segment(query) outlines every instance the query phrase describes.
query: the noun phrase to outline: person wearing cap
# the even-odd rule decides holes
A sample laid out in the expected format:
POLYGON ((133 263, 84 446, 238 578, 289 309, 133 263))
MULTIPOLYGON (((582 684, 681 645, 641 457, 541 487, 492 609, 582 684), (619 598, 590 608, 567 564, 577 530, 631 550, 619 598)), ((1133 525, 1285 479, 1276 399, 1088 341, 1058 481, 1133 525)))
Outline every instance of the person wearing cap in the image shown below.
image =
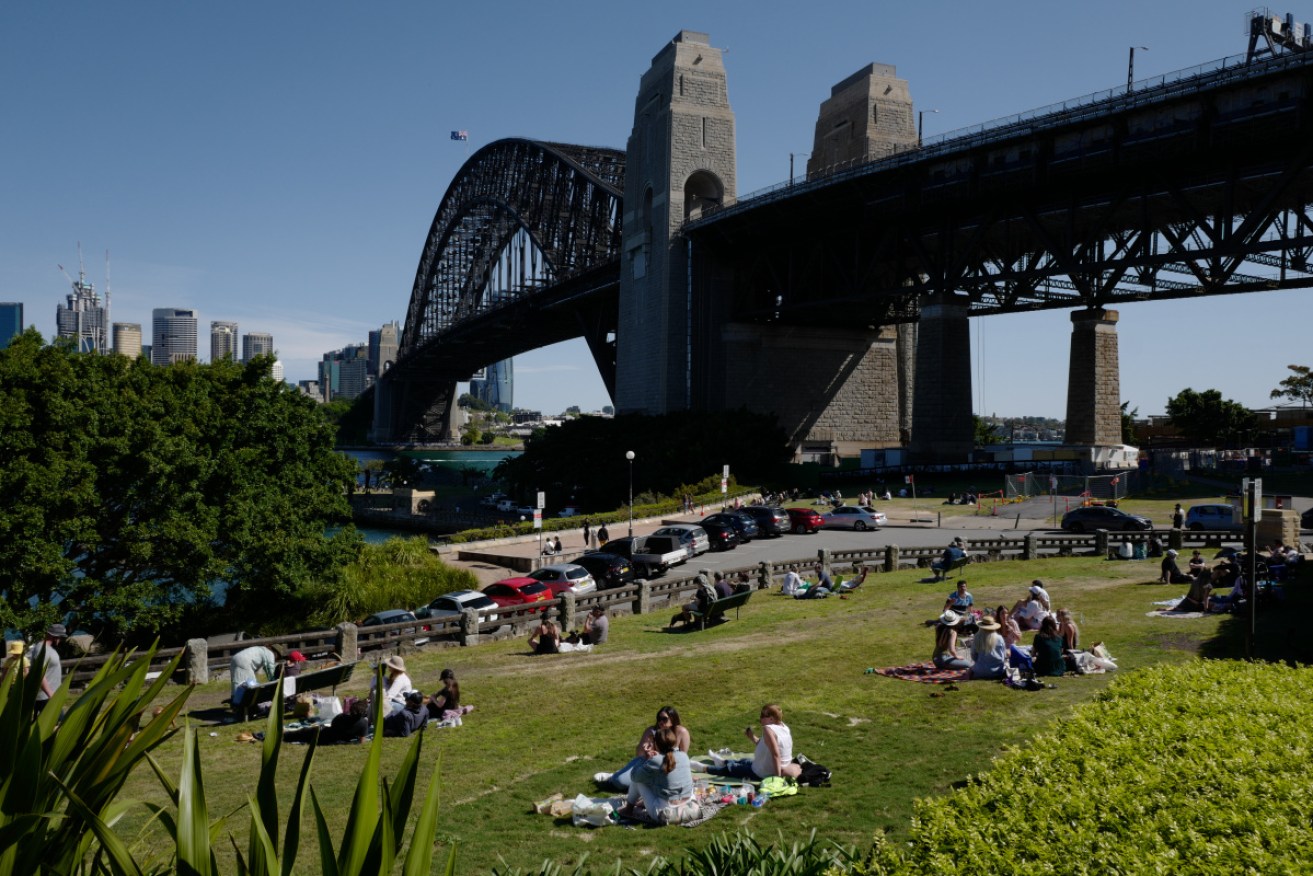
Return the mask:
POLYGON ((968 612, 973 607, 973 596, 967 589, 967 581, 959 578, 955 591, 949 594, 942 609, 950 609, 960 614, 968 612))
POLYGON ((42 641, 32 645, 27 654, 28 665, 42 672, 42 679, 40 689, 37 694, 34 713, 39 716, 62 683, 62 665, 57 648, 67 637, 67 629, 61 622, 49 625, 42 641))
POLYGON ((941 615, 936 626, 935 648, 932 657, 933 664, 940 670, 955 669, 969 669, 972 662, 958 655, 956 647, 958 630, 963 621, 963 616, 951 610, 945 610, 941 615))
POLYGON ((1039 582, 1033 582, 1028 591, 1026 597, 1016 603, 1012 610, 1012 615, 1021 630, 1026 631, 1039 629, 1044 619, 1049 616, 1050 611, 1047 600, 1047 593, 1039 582))
POLYGON ((285 675, 292 677, 298 676, 303 672, 307 659, 299 650, 293 650, 288 653, 286 661, 283 668, 285 675))
POLYGON ((1180 569, 1177 563, 1178 550, 1168 548, 1160 566, 1161 573, 1158 583, 1189 583, 1191 579, 1186 576, 1180 569))
POLYGON ((28 667, 26 659, 24 642, 18 638, 7 642, 5 663, 4 661, 3 672, 8 673, 12 668, 17 667, 17 671, 21 672, 24 677, 27 673, 28 667))
POLYGON ((239 707, 248 689, 259 686, 259 676, 263 675, 266 682, 275 680, 278 675, 278 662, 280 655, 276 648, 263 646, 250 646, 234 654, 230 662, 231 702, 234 708, 239 707))
POLYGON ((453 669, 447 668, 441 671, 440 678, 444 686, 429 698, 428 709, 430 718, 439 721, 458 719, 473 708, 462 707, 460 703, 460 687, 453 669))
POLYGON ((1008 645, 1000 633, 1001 625, 992 617, 984 615, 979 622, 978 631, 972 641, 971 650, 973 661, 969 671, 969 679, 1000 679, 1004 677, 1007 669, 1008 645))
MULTIPOLYGON (((415 687, 407 673, 404 659, 398 655, 390 655, 381 662, 384 669, 383 709, 385 717, 406 706, 406 695, 415 687)), ((370 704, 371 720, 374 713, 374 697, 376 692, 377 678, 371 681, 370 704)))

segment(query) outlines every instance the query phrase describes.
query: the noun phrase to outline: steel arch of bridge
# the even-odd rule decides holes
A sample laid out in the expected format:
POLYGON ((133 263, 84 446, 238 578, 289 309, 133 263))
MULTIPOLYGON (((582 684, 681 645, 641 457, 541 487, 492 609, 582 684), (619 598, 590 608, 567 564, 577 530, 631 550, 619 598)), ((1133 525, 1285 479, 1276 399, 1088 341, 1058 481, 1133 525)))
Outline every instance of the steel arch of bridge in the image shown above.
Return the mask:
MULTIPOLYGON (((623 151, 520 139, 504 139, 481 148, 464 165, 447 190, 431 224, 419 262, 399 348, 398 367, 468 324, 483 320, 498 309, 512 307, 554 285, 562 285, 619 262, 622 196, 625 155, 623 151), (491 273, 501 254, 520 230, 526 233, 543 260, 542 272, 525 283, 502 290, 490 289, 491 273)), ((526 337, 524 349, 540 346, 526 337)), ((468 366, 474 369, 490 363, 478 362, 468 366)))

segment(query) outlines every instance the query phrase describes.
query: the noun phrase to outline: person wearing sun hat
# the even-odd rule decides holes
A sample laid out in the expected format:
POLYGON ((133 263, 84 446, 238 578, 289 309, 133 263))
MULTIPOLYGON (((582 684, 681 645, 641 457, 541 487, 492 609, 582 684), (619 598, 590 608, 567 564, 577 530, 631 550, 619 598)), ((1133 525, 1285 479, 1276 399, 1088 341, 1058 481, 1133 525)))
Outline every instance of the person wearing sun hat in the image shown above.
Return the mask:
POLYGON ((66 627, 60 623, 54 623, 49 626, 42 641, 32 645, 27 654, 28 665, 42 671, 42 680, 35 705, 35 714, 39 715, 62 684, 62 667, 58 647, 67 637, 66 627))
POLYGON ((971 649, 973 660, 969 673, 970 679, 1000 679, 1005 676, 1007 667, 1008 645, 1000 632, 1001 626, 994 617, 985 614, 978 623, 978 631, 972 641, 971 649))
MULTIPOLYGON (((385 717, 395 711, 405 707, 407 694, 414 686, 407 672, 404 660, 401 656, 393 654, 384 659, 381 664, 384 670, 383 688, 384 712, 385 717)), ((377 678, 371 682, 370 705, 370 715, 372 721, 375 690, 377 678)))
POLYGON ((958 655, 956 648, 958 630, 963 621, 963 616, 951 610, 945 610, 941 615, 936 625, 935 649, 932 658, 934 665, 941 670, 952 669, 968 669, 971 665, 970 661, 958 655))
POLYGON ((27 664, 25 656, 25 644, 20 638, 7 641, 6 648, 6 654, 3 671, 7 673, 13 667, 17 667, 24 677, 27 672, 27 664))

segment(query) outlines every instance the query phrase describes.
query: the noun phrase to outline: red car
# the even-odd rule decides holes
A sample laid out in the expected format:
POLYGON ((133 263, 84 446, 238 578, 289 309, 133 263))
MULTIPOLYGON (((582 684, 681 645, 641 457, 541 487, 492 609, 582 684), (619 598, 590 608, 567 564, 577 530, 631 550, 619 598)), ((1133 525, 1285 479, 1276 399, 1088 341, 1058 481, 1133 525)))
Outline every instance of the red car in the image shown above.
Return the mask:
POLYGON ((810 508, 789 508, 784 509, 789 516, 792 532, 796 534, 816 533, 824 526, 824 520, 821 514, 810 508))
POLYGON ((537 602, 550 600, 552 596, 550 589, 542 583, 532 578, 524 577, 512 577, 495 582, 481 591, 501 608, 516 607, 537 602))

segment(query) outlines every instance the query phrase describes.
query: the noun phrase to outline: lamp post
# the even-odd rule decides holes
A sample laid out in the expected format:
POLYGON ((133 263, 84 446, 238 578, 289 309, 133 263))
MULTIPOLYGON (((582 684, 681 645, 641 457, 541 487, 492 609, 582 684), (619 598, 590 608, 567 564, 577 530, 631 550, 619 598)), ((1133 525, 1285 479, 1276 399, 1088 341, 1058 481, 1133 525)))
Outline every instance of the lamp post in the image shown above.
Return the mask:
POLYGON ((929 110, 922 110, 918 112, 918 148, 921 146, 923 129, 924 115, 928 113, 939 114, 939 109, 931 109, 929 110))
POLYGON ((1127 95, 1131 94, 1133 88, 1134 70, 1134 59, 1137 48, 1142 51, 1148 51, 1150 48, 1143 46, 1130 46, 1129 52, 1127 86, 1127 95))
POLYGON ((633 461, 635 457, 635 453, 631 450, 626 452, 625 456, 629 463, 629 513, 628 536, 633 537, 633 461))
POLYGON ((789 152, 790 162, 790 168, 789 185, 793 185, 794 173, 794 162, 795 156, 802 157, 808 157, 812 153, 806 152, 799 152, 801 153, 789 152))

